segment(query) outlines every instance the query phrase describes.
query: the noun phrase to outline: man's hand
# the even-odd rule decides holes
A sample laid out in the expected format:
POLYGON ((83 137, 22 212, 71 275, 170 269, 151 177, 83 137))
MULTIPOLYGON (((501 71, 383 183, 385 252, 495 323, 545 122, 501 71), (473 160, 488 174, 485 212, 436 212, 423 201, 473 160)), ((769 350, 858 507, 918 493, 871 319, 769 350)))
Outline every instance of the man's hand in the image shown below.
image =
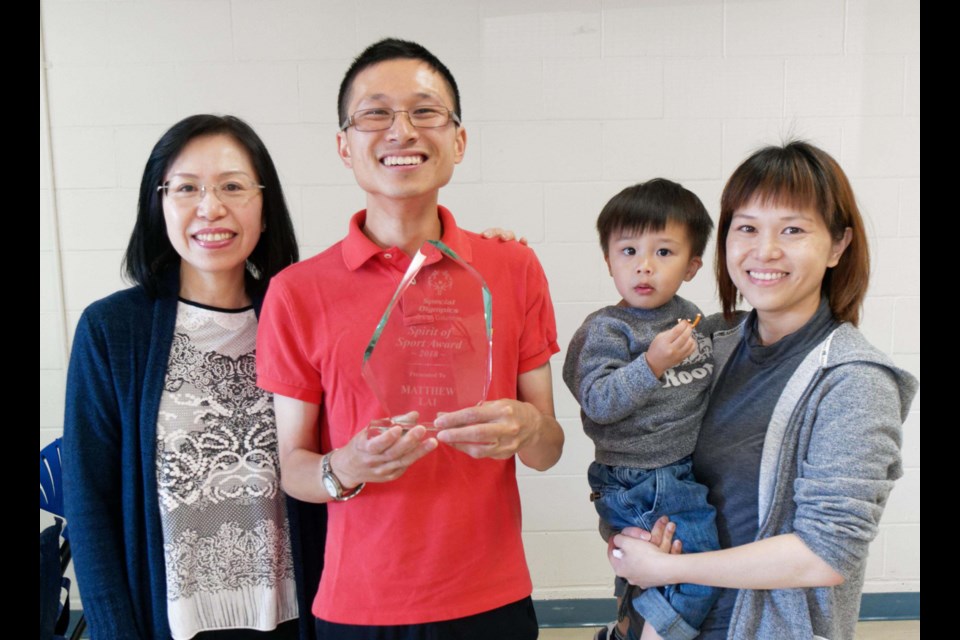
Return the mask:
POLYGON ((693 335, 693 326, 688 320, 680 320, 677 325, 657 335, 651 343, 645 355, 649 367, 656 378, 660 378, 666 370, 676 366, 696 351, 697 343, 696 339, 693 335))
POLYGON ((534 369, 520 374, 517 381, 517 400, 503 399, 439 416, 434 423, 440 430, 436 438, 476 458, 491 458, 504 459, 516 454, 526 466, 542 471, 551 468, 561 456, 564 440, 563 430, 554 416, 551 369, 548 363, 534 369))
MULTIPOLYGON (((322 503, 333 500, 322 484, 322 461, 319 422, 320 405, 274 394, 274 402, 277 424, 282 486, 288 495, 304 501, 322 503)), ((332 470, 345 490, 349 490, 365 482, 386 482, 395 479, 404 473, 408 467, 438 446, 435 438, 424 439, 425 429, 421 426, 416 426, 404 433, 404 427, 396 426, 372 438, 368 437, 367 429, 362 429, 343 447, 334 451, 330 461, 332 470)), ((417 416, 403 416, 399 419, 411 417, 413 422, 417 416)))
POLYGON ((517 239, 515 232, 511 230, 497 227, 492 227, 484 230, 481 234, 484 238, 491 239, 495 238, 505 242, 516 241, 525 246, 529 245, 526 237, 522 236, 517 239))
POLYGON ((434 423, 439 430, 436 439, 476 458, 507 459, 525 447, 536 443, 540 435, 540 412, 531 404, 514 400, 503 399, 439 416, 434 423))
POLYGON ((346 490, 367 482, 388 482, 399 478, 410 466, 436 448, 438 443, 435 438, 424 438, 426 431, 424 427, 419 425, 406 430, 400 426, 395 426, 371 438, 367 429, 361 430, 343 447, 334 451, 330 461, 332 470, 346 490))

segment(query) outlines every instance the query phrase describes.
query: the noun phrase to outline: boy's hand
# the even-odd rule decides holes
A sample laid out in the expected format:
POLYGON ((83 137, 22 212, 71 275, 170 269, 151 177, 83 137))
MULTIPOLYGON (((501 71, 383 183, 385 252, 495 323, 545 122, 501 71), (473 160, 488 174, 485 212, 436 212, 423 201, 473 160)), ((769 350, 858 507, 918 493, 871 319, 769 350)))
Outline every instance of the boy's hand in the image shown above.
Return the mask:
POLYGON ((651 343, 645 355, 648 365, 656 378, 660 378, 666 370, 679 364, 685 359, 696 351, 697 342, 693 334, 693 326, 689 321, 680 320, 677 325, 657 335, 651 343))

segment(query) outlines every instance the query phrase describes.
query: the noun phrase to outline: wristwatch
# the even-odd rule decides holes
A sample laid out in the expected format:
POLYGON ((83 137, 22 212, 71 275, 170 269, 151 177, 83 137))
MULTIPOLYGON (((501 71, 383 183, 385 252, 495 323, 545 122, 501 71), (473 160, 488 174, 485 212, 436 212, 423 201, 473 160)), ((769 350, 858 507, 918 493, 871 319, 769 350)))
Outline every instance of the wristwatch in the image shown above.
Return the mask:
POLYGON ((333 472, 330 461, 333 452, 331 451, 323 456, 322 461, 322 481, 326 490, 333 499, 339 502, 347 501, 357 496, 366 484, 362 483, 348 492, 344 492, 342 484, 333 472))

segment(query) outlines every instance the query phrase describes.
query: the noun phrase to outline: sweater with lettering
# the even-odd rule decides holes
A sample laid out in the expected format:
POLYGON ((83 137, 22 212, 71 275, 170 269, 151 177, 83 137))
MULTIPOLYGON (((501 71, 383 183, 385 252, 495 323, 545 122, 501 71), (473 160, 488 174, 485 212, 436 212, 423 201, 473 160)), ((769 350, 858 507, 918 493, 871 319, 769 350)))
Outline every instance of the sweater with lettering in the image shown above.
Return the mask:
POLYGON ((668 370, 659 378, 655 377, 644 356, 655 336, 676 325, 678 318, 691 320, 700 312, 696 306, 676 295, 669 302, 655 309, 643 309, 624 306, 608 306, 589 315, 571 341, 563 368, 564 381, 579 403, 585 432, 595 443, 595 461, 608 465, 652 469, 676 462, 692 453, 707 404, 714 364, 711 337, 713 324, 722 322, 721 318, 706 318, 694 332, 698 349, 680 364, 668 370))

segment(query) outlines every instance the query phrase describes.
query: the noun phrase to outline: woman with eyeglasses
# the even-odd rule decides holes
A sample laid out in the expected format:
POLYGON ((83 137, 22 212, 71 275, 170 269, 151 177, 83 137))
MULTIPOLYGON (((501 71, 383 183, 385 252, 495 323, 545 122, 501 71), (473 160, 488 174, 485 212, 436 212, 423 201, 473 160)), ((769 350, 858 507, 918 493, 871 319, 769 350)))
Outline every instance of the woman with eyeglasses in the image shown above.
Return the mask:
POLYGON ((140 188, 137 219, 125 255, 125 274, 136 285, 94 303, 85 310, 76 329, 68 374, 63 459, 67 511, 76 571, 92 638, 299 638, 298 610, 305 610, 319 573, 317 554, 296 544, 302 535, 316 546, 322 534, 323 513, 315 507, 287 500, 281 491, 272 396, 256 387, 254 362, 258 310, 270 278, 298 258, 296 240, 275 167, 262 141, 246 123, 232 116, 195 115, 176 123, 156 143, 146 164, 140 188), (310 582, 298 607, 298 578, 310 582))

